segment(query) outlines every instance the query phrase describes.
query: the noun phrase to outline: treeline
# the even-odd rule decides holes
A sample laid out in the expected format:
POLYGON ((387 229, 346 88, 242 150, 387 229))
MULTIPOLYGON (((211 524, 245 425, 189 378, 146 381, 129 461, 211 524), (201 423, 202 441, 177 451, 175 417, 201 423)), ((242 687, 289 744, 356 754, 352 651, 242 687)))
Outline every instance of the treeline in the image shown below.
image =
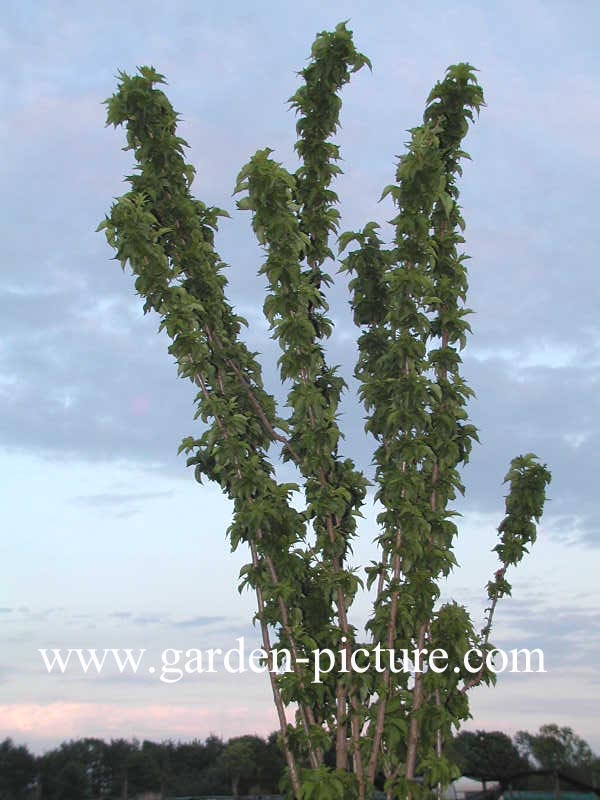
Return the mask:
POLYGON ((34 756, 26 746, 14 744, 9 738, 0 744, 0 800, 87 800, 112 799, 127 800, 151 792, 164 796, 222 795, 247 793, 260 794, 276 793, 285 767, 275 732, 266 739, 251 735, 232 738, 227 743, 215 736, 189 742, 157 742, 118 739, 107 742, 95 737, 68 741, 38 757, 34 756))
MULTIPOLYGON (((159 742, 117 739, 108 742, 95 738, 86 738, 62 743, 59 747, 36 757, 23 745, 16 745, 9 738, 0 744, 0 800, 129 800, 147 793, 154 793, 163 797, 188 797, 202 795, 275 794, 280 790, 285 764, 278 742, 277 733, 273 733, 266 739, 252 735, 236 737, 225 742, 216 736, 190 742, 159 742)), ((600 760, 592 751, 589 745, 569 728, 552 724, 542 726, 536 735, 521 730, 513 739, 502 732, 461 732, 448 745, 447 754, 459 767, 462 773, 486 782, 497 781, 531 769, 556 770, 588 785, 600 786, 600 760)), ((543 779, 536 776, 520 780, 520 788, 547 788, 543 779)), ((332 752, 327 760, 332 766, 335 759, 332 752)))

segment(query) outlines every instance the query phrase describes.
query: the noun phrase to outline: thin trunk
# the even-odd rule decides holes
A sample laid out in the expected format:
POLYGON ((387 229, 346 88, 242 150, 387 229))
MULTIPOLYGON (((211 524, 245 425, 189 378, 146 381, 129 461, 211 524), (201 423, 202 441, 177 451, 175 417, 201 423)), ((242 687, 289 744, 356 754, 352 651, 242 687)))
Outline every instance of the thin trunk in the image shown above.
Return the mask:
MULTIPOLYGON (((406 766, 406 778, 410 781, 414 780, 415 776, 417 755, 419 739, 419 723, 416 713, 421 708, 423 701, 423 674, 420 670, 421 666, 421 654, 419 651, 416 663, 415 684, 413 690, 413 699, 409 729, 406 766)), ((423 623, 420 628, 418 634, 417 647, 420 652, 424 647, 425 637, 428 623, 423 623)))
MULTIPOLYGON (((438 758, 442 758, 443 752, 443 741, 442 730, 438 729, 436 733, 436 754, 438 758)), ((442 800, 443 788, 442 783, 438 781, 437 788, 437 800, 442 800)), ((441 703, 440 693, 438 688, 436 688, 435 693, 436 706, 440 709, 441 703)))
MULTIPOLYGON (((310 727, 316 725, 313 710, 309 704, 305 703, 299 703, 299 709, 302 725, 307 739, 309 750, 309 759, 313 768, 316 769, 323 763, 323 753, 322 748, 313 748, 310 741, 310 727)), ((289 625, 289 619, 287 607, 283 599, 279 597, 279 604, 283 627, 289 641, 293 663, 294 672, 298 675, 300 683, 300 687, 304 692, 305 686, 298 664, 298 653, 295 641, 289 625)), ((271 557, 267 555, 265 559, 273 587, 278 587, 279 582, 276 570, 271 557)), ((262 537, 262 532, 259 531, 259 541, 262 537)))
MULTIPOLYGON (((377 766, 377 762, 383 736, 387 698, 391 684, 391 673, 388 665, 385 670, 383 678, 384 684, 384 695, 378 698, 376 724, 372 748, 367 773, 367 780, 369 785, 373 784, 377 766)), ((395 638, 398 600, 398 592, 394 591, 391 599, 390 618, 388 626, 386 646, 388 650, 393 650, 395 638)), ((401 560, 399 552, 402 540, 401 531, 397 530, 393 566, 393 582, 398 581, 400 576, 401 560)))
MULTIPOLYGON (((373 784, 377 766, 377 762, 382 741, 388 695, 391 684, 391 675, 390 668, 386 667, 383 678, 385 690, 384 696, 378 698, 377 705, 377 715, 373 743, 367 773, 368 786, 373 784)), ((387 650, 394 650, 396 629, 398 598, 398 589, 392 593, 389 622, 387 632, 387 650)), ((402 543, 402 531, 397 529, 394 549, 392 581, 396 584, 399 580, 401 571, 401 561, 400 550, 402 543)), ((382 570, 378 583, 377 598, 378 600, 384 585, 384 556, 382 553, 382 570)), ((409 375, 409 359, 405 356, 404 369, 404 376, 409 375)), ((401 472, 406 471, 406 462, 402 462, 401 472)))

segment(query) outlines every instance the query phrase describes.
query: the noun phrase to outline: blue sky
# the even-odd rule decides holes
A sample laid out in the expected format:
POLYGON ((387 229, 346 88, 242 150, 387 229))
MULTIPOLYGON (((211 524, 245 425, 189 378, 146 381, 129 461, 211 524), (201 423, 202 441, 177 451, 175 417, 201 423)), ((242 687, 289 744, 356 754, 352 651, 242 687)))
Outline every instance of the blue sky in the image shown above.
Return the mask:
MULTIPOLYGON (((0 25, 2 182, 5 189, 0 317, 0 478, 3 494, 0 551, 0 731, 39 750, 70 736, 202 737, 276 728, 266 677, 217 675, 166 686, 151 678, 46 676, 37 647, 230 647, 238 635, 251 635, 252 598, 236 592, 237 574, 247 554, 230 554, 225 538, 229 508, 215 488, 197 486, 176 451, 180 438, 193 432, 192 388, 179 381, 154 317, 143 318, 130 276, 122 274, 102 236, 94 232, 132 165, 120 132, 105 128, 103 100, 114 91, 116 71, 150 63, 167 76, 169 97, 183 118, 181 133, 190 142, 197 197, 230 210, 216 245, 230 266, 230 299, 250 322, 247 340, 264 354, 265 374, 276 388, 275 353, 261 317, 260 252, 231 195, 238 170, 258 148, 271 146, 278 158, 293 167, 294 119, 286 106, 316 33, 345 19, 375 69, 359 73, 345 90, 340 142, 344 173, 338 184, 344 230, 391 218, 391 206, 377 202, 412 126, 419 123, 426 95, 450 63, 467 60, 478 68, 488 104, 466 142, 474 162, 467 164, 461 188, 470 268, 474 336, 465 354, 465 374, 478 395, 470 407, 482 441, 465 473, 468 494, 457 555, 462 566, 444 589, 481 614, 484 587, 493 569, 494 530, 502 516, 502 479, 511 456, 533 450, 554 472, 550 501, 533 554, 514 577, 514 596, 498 610, 497 644, 545 648, 548 674, 501 676, 497 688, 474 693, 472 726, 513 731, 549 722, 570 725, 600 751, 599 613, 600 511, 597 486, 600 427, 599 375, 600 353, 597 198, 600 185, 600 59, 597 53, 600 8, 596 2, 424 2, 419 4, 227 2, 107 2, 99 6, 81 2, 8 2, 0 25)), ((352 383, 354 336, 342 277, 329 297, 337 325, 330 356, 352 383)), ((348 452, 368 469, 371 445, 362 436, 362 412, 350 393, 344 405, 348 452)), ((355 560, 368 561, 375 525, 372 512, 365 518, 355 560)), ((357 620, 363 620, 368 603, 357 605, 357 620)))

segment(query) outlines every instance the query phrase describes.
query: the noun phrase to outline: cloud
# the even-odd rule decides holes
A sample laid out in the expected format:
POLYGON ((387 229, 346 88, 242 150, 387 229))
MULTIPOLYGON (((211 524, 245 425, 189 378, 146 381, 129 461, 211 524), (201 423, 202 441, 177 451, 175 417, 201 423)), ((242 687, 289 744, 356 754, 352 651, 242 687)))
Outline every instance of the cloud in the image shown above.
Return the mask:
MULTIPOLYGON (((494 637, 495 644, 508 650, 517 649, 540 649, 544 654, 544 668, 553 674, 557 672, 588 673, 600 656, 600 648, 597 637, 600 632, 600 621, 597 616, 578 610, 565 611, 553 609, 546 618, 539 614, 531 614, 529 620, 526 614, 514 616, 505 611, 505 621, 500 630, 494 637)), ((522 603, 519 611, 523 610, 522 603)))
POLYGON ((80 496, 73 498, 75 502, 94 507, 109 508, 132 504, 147 500, 171 497, 174 493, 171 491, 158 491, 160 492, 103 493, 84 496, 80 496))
POLYGON ((154 615, 144 615, 134 617, 131 621, 134 624, 142 626, 150 625, 163 624, 164 620, 160 616, 154 615))
POLYGON ((0 735, 11 735, 17 742, 25 737, 38 752, 67 739, 91 736, 107 739, 114 738, 187 739, 204 738, 213 732, 226 737, 234 735, 239 732, 239 719, 246 718, 248 727, 263 734, 269 733, 276 726, 274 712, 255 709, 252 704, 242 702, 226 706, 219 700, 207 698, 202 704, 151 703, 136 707, 113 703, 53 702, 45 704, 31 703, 0 704, 0 735), (252 718, 247 716, 251 710, 252 718))
POLYGON ((227 617, 221 616, 196 616, 194 617, 173 622, 173 626, 179 628, 185 628, 202 627, 227 620, 227 617))

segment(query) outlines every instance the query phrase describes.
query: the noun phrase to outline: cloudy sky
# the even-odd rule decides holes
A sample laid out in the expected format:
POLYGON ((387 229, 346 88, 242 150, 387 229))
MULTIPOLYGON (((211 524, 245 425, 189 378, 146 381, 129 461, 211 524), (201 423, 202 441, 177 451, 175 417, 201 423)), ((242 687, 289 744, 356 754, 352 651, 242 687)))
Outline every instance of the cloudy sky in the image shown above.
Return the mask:
MULTIPOLYGON (((193 433, 192 388, 179 380, 154 316, 143 317, 130 275, 122 273, 102 235, 94 233, 132 165, 120 132, 105 128, 103 100, 114 91, 116 71, 150 63, 164 74, 197 170, 196 196, 233 212, 222 226, 217 248, 230 266, 230 299, 250 322, 247 340, 264 354, 265 373, 276 390, 275 354, 261 317, 260 253, 231 195, 237 172, 257 148, 269 146, 293 169, 294 120, 286 105, 316 33, 346 19, 375 69, 359 73, 344 93, 342 144, 344 174, 338 184, 345 230, 392 217, 391 206, 376 203, 412 126, 418 123, 428 91, 450 63, 467 60, 478 68, 488 105, 467 141, 473 160, 466 168, 461 190, 470 265, 474 336, 465 355, 465 374, 478 395, 470 410, 482 439, 465 474, 468 491, 458 552, 461 568, 444 589, 481 615, 484 586, 496 565, 491 550, 503 506, 502 479, 511 456, 534 450, 553 470, 551 497, 535 549, 514 579, 514 596, 499 607, 496 644, 545 648, 547 674, 501 676, 497 688, 474 693, 472 727, 513 731, 552 722, 571 726, 600 751, 600 614, 600 504, 598 487, 600 327, 599 308, 600 64, 597 48, 600 8, 595 0, 467 2, 377 3, 358 2, 208 2, 29 2, 5 3, 1 25, 3 238, 0 296, 0 566, 0 734, 42 750, 69 736, 191 737, 272 731, 276 726, 266 676, 204 675, 167 685, 152 675, 46 675, 37 648, 68 647, 192 648, 230 647, 241 634, 252 638, 253 597, 236 592, 237 575, 248 554, 230 554, 225 535, 230 509, 215 488, 197 485, 176 451, 181 437, 193 433)), ((343 277, 338 279, 330 298, 337 327, 330 353, 353 385, 354 340, 343 277)), ((362 435, 362 413, 350 393, 344 406, 348 453, 368 469, 371 445, 362 435)), ((356 562, 370 559, 375 526, 372 512, 363 523, 356 562)), ((356 621, 364 621, 368 603, 358 603, 356 621)))

